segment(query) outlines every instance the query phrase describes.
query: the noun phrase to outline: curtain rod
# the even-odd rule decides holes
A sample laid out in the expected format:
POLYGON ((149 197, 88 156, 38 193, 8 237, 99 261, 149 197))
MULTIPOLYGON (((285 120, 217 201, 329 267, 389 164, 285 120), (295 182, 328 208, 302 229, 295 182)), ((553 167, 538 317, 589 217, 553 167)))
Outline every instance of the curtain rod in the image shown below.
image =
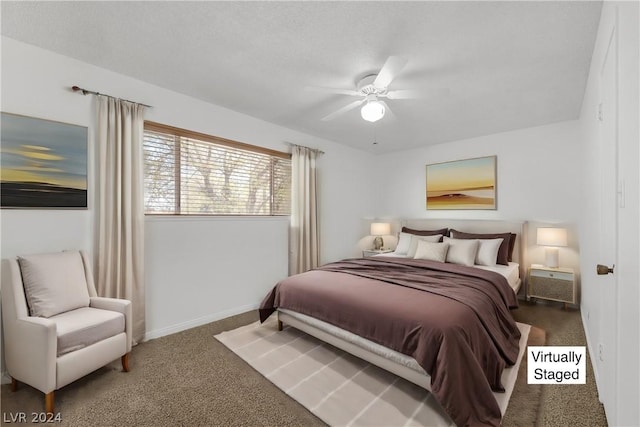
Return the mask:
POLYGON ((314 151, 320 154, 325 154, 325 152, 321 150, 309 147, 304 146, 299 144, 292 143, 287 141, 282 141, 286 144, 290 146, 296 146, 306 148, 310 150, 314 151))
POLYGON ((153 108, 152 106, 145 104, 136 102, 121 98, 119 98, 109 95, 103 94, 98 92, 85 89, 74 85, 70 88, 75 92, 81 91, 82 95, 92 94, 100 96, 106 96, 110 98, 116 99, 120 99, 124 101, 140 105, 151 108, 153 108))

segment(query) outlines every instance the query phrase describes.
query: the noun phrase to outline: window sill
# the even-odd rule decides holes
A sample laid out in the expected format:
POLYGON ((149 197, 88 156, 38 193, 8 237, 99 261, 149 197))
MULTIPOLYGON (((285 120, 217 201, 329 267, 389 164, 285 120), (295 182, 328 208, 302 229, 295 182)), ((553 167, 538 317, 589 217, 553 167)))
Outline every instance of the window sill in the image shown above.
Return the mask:
POLYGON ((164 222, 169 221, 176 222, 190 222, 203 221, 207 222, 214 221, 264 221, 289 222, 291 216, 263 216, 241 215, 183 215, 145 214, 145 222, 164 222))

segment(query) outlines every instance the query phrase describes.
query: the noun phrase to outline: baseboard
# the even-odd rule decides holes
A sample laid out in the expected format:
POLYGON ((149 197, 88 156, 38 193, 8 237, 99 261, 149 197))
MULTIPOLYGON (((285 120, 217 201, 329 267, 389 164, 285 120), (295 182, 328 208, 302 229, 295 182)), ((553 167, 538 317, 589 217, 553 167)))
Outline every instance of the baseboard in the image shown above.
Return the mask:
POLYGON ((209 323, 252 310, 256 310, 260 305, 256 303, 257 304, 251 304, 215 313, 185 322, 155 330, 146 332, 143 341, 159 338, 209 323))
POLYGON ((11 378, 7 371, 3 371, 1 374, 0 381, 1 384, 7 384, 11 383, 11 378))
POLYGON ((598 398, 601 404, 603 403, 600 397, 599 384, 599 380, 598 367, 596 361, 597 353, 594 348, 590 340, 590 335, 587 323, 585 317, 585 311, 581 311, 581 318, 586 339, 587 346, 587 350, 589 353, 594 374, 594 378, 596 385, 596 389, 598 393, 598 398))

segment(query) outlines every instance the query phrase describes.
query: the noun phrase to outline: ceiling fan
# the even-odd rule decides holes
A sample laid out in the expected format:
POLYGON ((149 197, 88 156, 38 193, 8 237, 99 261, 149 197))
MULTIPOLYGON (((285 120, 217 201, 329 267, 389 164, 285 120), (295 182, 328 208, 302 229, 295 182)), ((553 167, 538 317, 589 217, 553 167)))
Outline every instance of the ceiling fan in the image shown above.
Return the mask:
POLYGON ((406 58, 395 56, 390 56, 386 61, 381 69, 378 73, 365 76, 358 82, 355 89, 346 89, 319 87, 306 87, 305 89, 312 91, 316 91, 361 97, 361 99, 348 104, 341 108, 322 118, 322 121, 328 121, 342 114, 358 107, 362 105, 361 112, 362 119, 372 122, 379 121, 386 113, 393 114, 385 101, 379 98, 396 99, 409 99, 418 97, 416 91, 406 90, 388 90, 388 87, 393 80, 402 70, 408 62, 406 58))

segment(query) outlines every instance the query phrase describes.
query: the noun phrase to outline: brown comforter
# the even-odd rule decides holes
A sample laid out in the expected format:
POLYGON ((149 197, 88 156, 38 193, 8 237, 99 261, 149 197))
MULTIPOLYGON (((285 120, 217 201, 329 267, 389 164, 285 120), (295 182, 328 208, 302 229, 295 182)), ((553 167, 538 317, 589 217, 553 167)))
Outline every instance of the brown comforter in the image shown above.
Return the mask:
POLYGON ((500 425, 501 413, 492 391, 504 391, 500 378, 505 366, 514 364, 519 350, 518 344, 520 333, 509 311, 517 306, 517 299, 505 278, 497 273, 470 267, 421 260, 376 257, 363 259, 351 259, 325 265, 317 269, 293 276, 279 282, 265 298, 260 307, 260 319, 262 323, 278 306, 317 318, 414 358, 431 377, 432 393, 458 426, 500 425))

